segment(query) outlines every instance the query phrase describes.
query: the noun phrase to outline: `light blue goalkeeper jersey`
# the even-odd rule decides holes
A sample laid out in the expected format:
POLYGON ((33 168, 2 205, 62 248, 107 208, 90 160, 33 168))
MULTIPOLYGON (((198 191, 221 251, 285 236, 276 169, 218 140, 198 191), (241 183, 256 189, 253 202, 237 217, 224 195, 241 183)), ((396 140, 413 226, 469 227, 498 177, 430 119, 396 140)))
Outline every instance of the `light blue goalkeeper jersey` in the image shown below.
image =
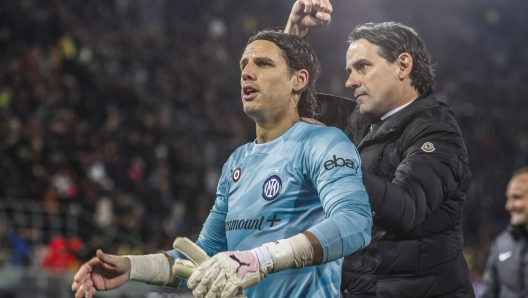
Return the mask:
MULTIPOLYGON (((211 256, 222 251, 248 250, 269 242, 290 237, 305 231, 313 232, 323 247, 323 264, 299 269, 292 269, 268 275, 260 284, 243 291, 249 298, 260 297, 340 297, 341 267, 343 257, 368 245, 371 238, 372 217, 368 197, 363 184, 359 153, 343 132, 336 128, 319 126, 299 122, 278 138, 265 144, 249 143, 238 148, 224 165, 217 190, 215 203, 196 243, 211 256)), ((175 250, 168 251, 174 258, 181 257, 175 250)))

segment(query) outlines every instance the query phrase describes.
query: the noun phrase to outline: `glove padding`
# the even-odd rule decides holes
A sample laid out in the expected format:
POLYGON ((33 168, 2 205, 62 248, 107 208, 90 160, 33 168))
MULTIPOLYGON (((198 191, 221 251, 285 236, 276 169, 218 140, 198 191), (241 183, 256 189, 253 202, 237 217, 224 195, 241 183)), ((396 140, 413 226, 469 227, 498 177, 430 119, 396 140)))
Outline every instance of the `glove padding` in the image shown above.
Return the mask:
POLYGON ((264 277, 264 273, 260 269, 260 265, 256 256, 250 251, 230 251, 217 254, 200 265, 189 278, 187 282, 188 287, 193 290, 193 295, 198 298, 204 297, 209 298, 215 297, 226 298, 234 297, 244 289, 251 287, 261 282, 264 277))
POLYGON ((173 244, 173 248, 182 254, 190 260, 186 260, 179 258, 176 259, 172 268, 173 275, 179 278, 188 279, 197 267, 204 262, 210 258, 207 253, 193 242, 187 238, 181 237, 177 237, 173 244))
MULTIPOLYGON (((206 252, 189 239, 184 237, 177 237, 173 244, 173 248, 182 254, 190 260, 186 260, 179 258, 176 259, 172 268, 172 272, 174 276, 188 280, 194 271, 202 264, 207 261, 211 259, 206 252)), ((236 292, 236 298, 248 298, 240 290, 236 292)), ((215 297, 213 293, 206 297, 215 297)), ((194 295, 197 297, 205 297, 203 296, 198 296, 194 295)))

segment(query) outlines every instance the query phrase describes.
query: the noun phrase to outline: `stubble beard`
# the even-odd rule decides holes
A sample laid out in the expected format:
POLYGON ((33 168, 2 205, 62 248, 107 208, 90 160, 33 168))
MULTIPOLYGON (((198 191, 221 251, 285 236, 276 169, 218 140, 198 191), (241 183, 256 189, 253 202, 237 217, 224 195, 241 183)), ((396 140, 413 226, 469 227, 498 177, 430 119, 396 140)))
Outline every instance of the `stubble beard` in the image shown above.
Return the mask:
POLYGON ((255 103, 254 101, 247 103, 243 108, 245 113, 253 120, 256 122, 257 122, 261 121, 263 117, 262 112, 255 103))
POLYGON ((377 113, 375 109, 374 109, 371 105, 369 110, 369 103, 365 102, 366 103, 362 103, 359 108, 361 114, 367 118, 373 120, 380 116, 381 115, 377 115, 377 113))

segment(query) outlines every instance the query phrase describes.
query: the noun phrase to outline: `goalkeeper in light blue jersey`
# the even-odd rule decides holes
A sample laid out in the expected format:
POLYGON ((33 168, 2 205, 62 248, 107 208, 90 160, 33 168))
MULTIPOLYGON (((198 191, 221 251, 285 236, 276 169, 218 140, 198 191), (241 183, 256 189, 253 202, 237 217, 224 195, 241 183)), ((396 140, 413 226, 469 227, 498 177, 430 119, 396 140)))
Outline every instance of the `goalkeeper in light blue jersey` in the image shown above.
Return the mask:
POLYGON ((82 266, 75 276, 72 288, 78 297, 89 297, 99 290, 106 290, 117 287, 130 279, 167 286, 188 286, 196 297, 234 297, 243 293, 249 297, 339 297, 342 258, 370 244, 372 219, 368 197, 362 182, 361 162, 356 148, 339 129, 300 122, 301 117, 313 117, 317 106, 314 87, 319 71, 319 63, 311 47, 298 36, 272 31, 262 31, 250 38, 240 61, 241 73, 241 94, 244 110, 256 123, 256 140, 237 149, 224 165, 217 190, 217 198, 196 243, 187 244, 183 248, 175 243, 176 250, 158 254, 139 256, 117 256, 105 254, 99 251, 97 256, 82 266))

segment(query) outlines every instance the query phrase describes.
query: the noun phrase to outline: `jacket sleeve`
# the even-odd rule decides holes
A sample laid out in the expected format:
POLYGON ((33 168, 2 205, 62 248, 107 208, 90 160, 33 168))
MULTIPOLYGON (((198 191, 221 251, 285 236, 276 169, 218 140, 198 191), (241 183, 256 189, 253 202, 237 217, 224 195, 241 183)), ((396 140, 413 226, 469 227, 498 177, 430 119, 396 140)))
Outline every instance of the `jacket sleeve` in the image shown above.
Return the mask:
POLYGON ((353 112, 357 105, 355 101, 345 98, 328 94, 323 94, 319 93, 317 95, 319 106, 321 113, 317 119, 322 122, 328 126, 333 126, 338 128, 344 131, 347 125, 346 121, 348 116, 353 112))
POLYGON ((492 298, 499 297, 500 285, 498 281, 497 268, 498 251, 497 246, 497 239, 491 247, 486 266, 484 273, 483 279, 481 284, 481 288, 480 297, 483 298, 492 298))
MULTIPOLYGON (((394 179, 390 180, 373 174, 369 169, 363 169, 364 183, 370 198, 371 208, 375 212, 374 221, 379 227, 390 233, 405 234, 424 222, 427 216, 436 210, 447 200, 454 200, 449 206, 460 205, 464 199, 470 172, 467 165, 466 150, 461 136, 457 128, 447 123, 441 123, 435 122, 434 125, 427 123, 415 128, 402 138, 402 142, 410 145, 404 147, 405 151, 400 153, 402 158, 395 171, 394 179)), ((453 208, 449 214, 459 212, 458 208, 453 208)), ((448 223, 453 220, 447 218, 448 223)))

